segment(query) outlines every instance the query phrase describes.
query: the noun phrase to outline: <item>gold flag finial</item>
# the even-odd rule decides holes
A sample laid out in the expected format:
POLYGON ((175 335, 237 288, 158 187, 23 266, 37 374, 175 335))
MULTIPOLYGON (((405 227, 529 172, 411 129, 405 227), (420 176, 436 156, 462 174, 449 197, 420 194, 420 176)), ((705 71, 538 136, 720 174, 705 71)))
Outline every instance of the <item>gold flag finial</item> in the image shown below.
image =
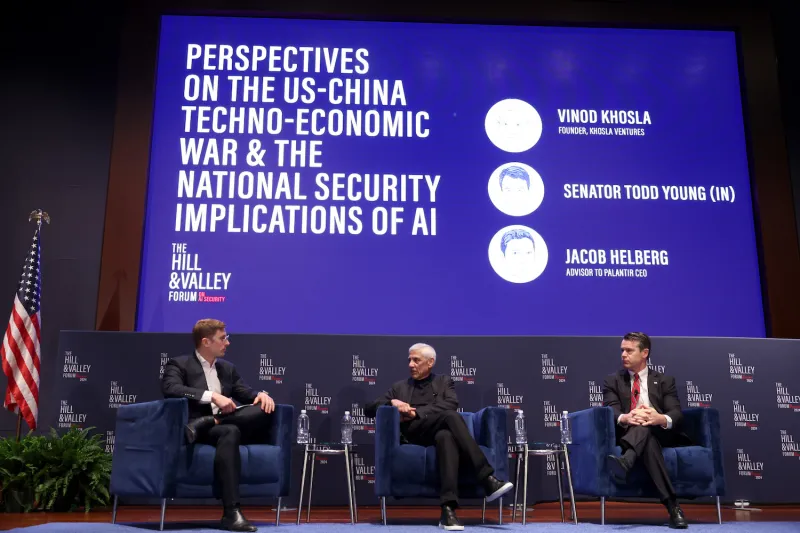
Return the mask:
POLYGON ((43 221, 49 224, 50 222, 50 218, 48 213, 39 209, 31 212, 29 216, 29 221, 36 220, 37 223, 41 225, 42 220, 43 221))

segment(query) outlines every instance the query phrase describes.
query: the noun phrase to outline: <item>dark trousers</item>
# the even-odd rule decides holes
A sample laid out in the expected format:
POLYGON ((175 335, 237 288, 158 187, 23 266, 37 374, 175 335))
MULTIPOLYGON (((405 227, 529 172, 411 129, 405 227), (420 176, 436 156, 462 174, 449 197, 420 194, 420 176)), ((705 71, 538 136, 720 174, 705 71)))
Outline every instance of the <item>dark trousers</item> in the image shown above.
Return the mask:
POLYGON ((214 481, 219 487, 224 508, 230 508, 240 504, 239 485, 241 468, 240 445, 254 444, 266 442, 268 423, 271 414, 265 413, 258 404, 241 408, 228 415, 218 415, 219 423, 198 435, 197 442, 210 445, 216 447, 214 463, 214 481))
POLYGON ((651 478, 659 494, 662 501, 675 498, 675 493, 666 468, 662 452, 662 446, 672 446, 673 440, 669 432, 659 427, 647 426, 629 426, 620 440, 620 444, 624 451, 633 450, 637 461, 641 461, 651 478))
POLYGON ((479 483, 495 472, 476 442, 472 437, 461 415, 455 411, 445 411, 420 420, 416 420, 407 425, 403 424, 403 431, 409 443, 424 446, 436 446, 437 459, 439 467, 440 487, 440 503, 458 507, 458 489, 459 467, 464 466, 472 470, 479 483))

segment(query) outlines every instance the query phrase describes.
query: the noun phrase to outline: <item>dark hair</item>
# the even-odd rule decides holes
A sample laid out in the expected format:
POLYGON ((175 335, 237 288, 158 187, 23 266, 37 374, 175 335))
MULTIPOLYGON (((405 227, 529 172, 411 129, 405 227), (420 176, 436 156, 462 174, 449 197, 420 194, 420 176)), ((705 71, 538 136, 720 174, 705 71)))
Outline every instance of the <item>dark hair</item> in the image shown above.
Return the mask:
POLYGON ((638 342, 639 350, 642 351, 646 349, 649 351, 651 347, 651 343, 650 339, 648 335, 642 332, 632 332, 625 334, 622 340, 633 341, 638 342))

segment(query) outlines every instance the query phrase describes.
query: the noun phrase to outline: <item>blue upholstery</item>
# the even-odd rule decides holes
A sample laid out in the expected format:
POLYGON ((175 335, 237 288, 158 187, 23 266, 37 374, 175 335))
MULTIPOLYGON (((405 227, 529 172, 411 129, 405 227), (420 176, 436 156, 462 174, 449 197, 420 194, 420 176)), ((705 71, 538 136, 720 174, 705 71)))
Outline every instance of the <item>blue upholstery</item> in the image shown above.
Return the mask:
MULTIPOLYGON (((114 496, 161 498, 219 498, 218 487, 213 483, 215 447, 202 444, 187 445, 184 435, 184 427, 188 419, 188 399, 180 398, 125 405, 118 407, 110 491, 114 496)), ((294 409, 291 405, 276 405, 267 443, 240 446, 242 461, 240 491, 242 497, 282 497, 288 495, 290 484, 291 444, 294 409)))
MULTIPOLYGON (((616 445, 614 414, 612 407, 596 407, 569 414, 573 442, 569 449, 575 493, 608 498, 658 498, 658 493, 640 462, 630 471, 626 484, 617 484, 611 476, 606 463, 606 455, 621 455, 621 448, 616 445)), ((678 498, 715 497, 723 496, 725 491, 725 479, 720 438, 719 411, 713 408, 691 408, 682 410, 683 420, 681 431, 687 434, 695 445, 663 449, 665 463, 678 498)))
MULTIPOLYGON (((400 417, 398 409, 392 406, 382 406, 377 409, 376 422, 375 455, 375 489, 377 497, 407 498, 411 497, 438 498, 439 492, 439 477, 435 446, 426 447, 400 443, 400 417)), ((460 413, 472 435, 483 451, 495 471, 494 475, 500 479, 508 479, 507 440, 507 410, 499 407, 487 407, 475 413, 460 413)), ((459 496, 466 498, 481 498, 485 496, 483 489, 469 473, 462 473, 459 483, 459 496)))

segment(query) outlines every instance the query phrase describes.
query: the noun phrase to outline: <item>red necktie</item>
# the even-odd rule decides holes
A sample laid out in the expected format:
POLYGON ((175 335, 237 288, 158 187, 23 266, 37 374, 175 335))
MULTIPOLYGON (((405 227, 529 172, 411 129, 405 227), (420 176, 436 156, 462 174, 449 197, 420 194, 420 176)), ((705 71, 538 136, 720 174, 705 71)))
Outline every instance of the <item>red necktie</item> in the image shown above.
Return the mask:
POLYGON ((630 407, 630 411, 634 410, 638 404, 640 393, 640 377, 638 373, 634 375, 634 383, 632 389, 631 403, 630 407))

